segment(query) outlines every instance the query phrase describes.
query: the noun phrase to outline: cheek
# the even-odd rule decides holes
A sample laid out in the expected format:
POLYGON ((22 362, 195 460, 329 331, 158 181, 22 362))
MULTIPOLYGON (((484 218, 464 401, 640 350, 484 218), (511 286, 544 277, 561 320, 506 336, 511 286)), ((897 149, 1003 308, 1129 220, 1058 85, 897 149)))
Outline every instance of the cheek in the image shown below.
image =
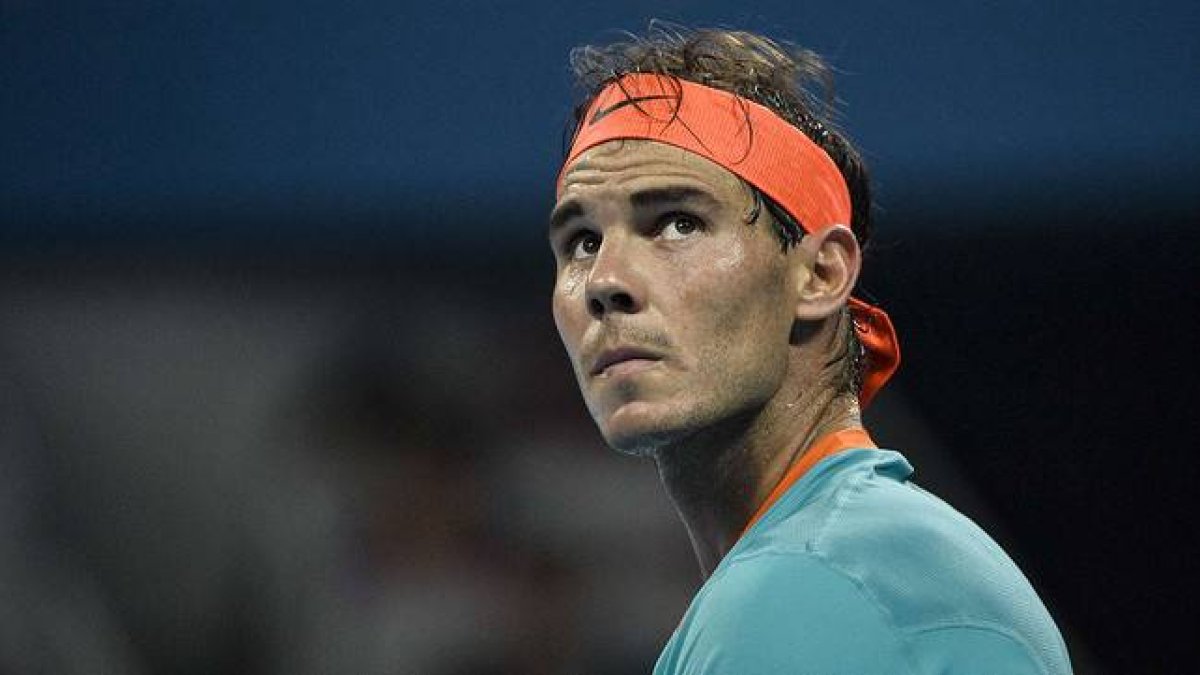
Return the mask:
POLYGON ((557 275, 554 292, 555 297, 569 298, 579 296, 582 292, 582 285, 586 279, 586 275, 574 266, 568 266, 560 270, 557 275))
POLYGON ((731 246, 712 259, 709 266, 688 272, 680 297, 681 306, 701 308, 690 313, 684 334, 700 339, 695 344, 700 367, 713 373, 722 372, 730 374, 779 369, 786 361, 788 339, 791 323, 785 291, 785 270, 771 259, 759 260, 740 246, 731 246))
POLYGON ((744 246, 739 245, 727 247, 718 252, 712 263, 714 270, 721 274, 739 274, 738 270, 746 265, 747 253, 744 246))
POLYGON ((584 308, 583 302, 579 295, 579 291, 582 287, 577 275, 565 273, 557 279, 552 295, 552 314, 560 336, 570 355, 574 356, 585 322, 582 315, 584 308))

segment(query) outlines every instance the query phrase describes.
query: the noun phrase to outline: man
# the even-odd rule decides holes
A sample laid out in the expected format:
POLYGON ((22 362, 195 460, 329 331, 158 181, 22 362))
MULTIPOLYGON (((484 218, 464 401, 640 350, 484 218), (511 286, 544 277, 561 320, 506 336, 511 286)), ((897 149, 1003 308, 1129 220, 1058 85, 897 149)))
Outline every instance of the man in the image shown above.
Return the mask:
POLYGON ((909 481, 913 469, 899 453, 877 449, 860 422, 860 411, 898 366, 900 350, 886 313, 852 296, 869 232, 870 204, 866 171, 851 145, 818 116, 805 87, 828 72, 811 52, 790 53, 765 37, 735 31, 654 32, 648 38, 573 52, 573 66, 588 98, 577 110, 575 134, 559 179, 548 235, 558 264, 552 311, 587 404, 606 441, 619 451, 652 458, 690 536, 706 580, 659 659, 655 674, 880 673, 1070 673, 1064 642, 1034 590, 1004 552, 972 522, 909 481))

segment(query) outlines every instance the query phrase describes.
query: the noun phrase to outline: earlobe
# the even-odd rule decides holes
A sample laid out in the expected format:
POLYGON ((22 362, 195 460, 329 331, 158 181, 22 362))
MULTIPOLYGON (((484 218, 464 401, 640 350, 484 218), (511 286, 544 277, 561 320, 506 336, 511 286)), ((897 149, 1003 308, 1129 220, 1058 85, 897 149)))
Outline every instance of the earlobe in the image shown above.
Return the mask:
POLYGON ((861 251, 852 231, 844 225, 834 225, 816 233, 808 234, 799 244, 799 265, 804 268, 796 270, 796 280, 798 287, 796 319, 809 321, 823 319, 844 307, 856 283, 861 266, 861 251))

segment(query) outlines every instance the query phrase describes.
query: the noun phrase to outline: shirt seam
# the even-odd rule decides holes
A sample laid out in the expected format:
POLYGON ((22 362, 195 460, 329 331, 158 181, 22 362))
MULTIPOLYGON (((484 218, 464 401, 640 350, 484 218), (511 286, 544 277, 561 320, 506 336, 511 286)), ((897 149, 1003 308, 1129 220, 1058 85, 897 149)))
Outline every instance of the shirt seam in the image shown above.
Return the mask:
POLYGON ((828 470, 828 465, 835 461, 849 461, 850 457, 856 453, 872 453, 895 452, 876 447, 866 447, 852 446, 827 456, 816 463, 802 476, 785 491, 779 498, 762 516, 743 532, 738 542, 749 539, 750 535, 770 525, 777 524, 777 521, 772 521, 770 516, 780 511, 783 504, 791 497, 798 494, 808 494, 811 490, 811 482, 815 480, 818 470, 828 470))
POLYGON ((924 671, 916 667, 917 663, 911 651, 910 641, 906 632, 898 628, 889 610, 873 594, 869 592, 861 581, 820 554, 813 551, 794 552, 763 551, 741 556, 731 561, 725 572, 734 565, 762 558, 773 557, 785 558, 797 555, 805 556, 848 581, 858 593, 883 619, 885 625, 899 645, 905 659, 908 672, 916 674, 924 671))
POLYGON ((836 502, 830 512, 805 548, 808 554, 834 572, 845 578, 884 619, 885 623, 899 642, 910 672, 917 673, 921 672, 917 666, 918 662, 907 639, 902 639, 905 634, 899 627, 892 612, 858 577, 834 562, 818 549, 832 525, 844 509, 851 496, 860 494, 865 481, 861 473, 856 473, 846 478, 846 489, 840 490, 836 496, 836 502))
POLYGON ((956 622, 942 622, 924 625, 919 628, 909 629, 909 633, 914 637, 935 633, 956 630, 971 630, 991 633, 1007 639, 1019 645, 1034 664, 1038 667, 1039 673, 1044 674, 1048 672, 1037 650, 1022 637, 1000 624, 984 621, 960 621, 956 622))

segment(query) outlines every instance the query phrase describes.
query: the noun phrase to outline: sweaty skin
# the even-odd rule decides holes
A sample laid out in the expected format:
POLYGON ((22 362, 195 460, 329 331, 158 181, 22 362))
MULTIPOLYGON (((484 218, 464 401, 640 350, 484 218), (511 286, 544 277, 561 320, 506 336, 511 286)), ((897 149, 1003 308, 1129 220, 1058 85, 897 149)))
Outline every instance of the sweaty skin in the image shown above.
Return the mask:
POLYGON ((830 228, 784 253, 767 217, 757 213, 749 187, 734 175, 706 159, 673 147, 646 140, 611 141, 589 150, 567 170, 549 230, 557 268, 552 311, 588 408, 608 443, 619 451, 654 458, 664 483, 686 526, 706 576, 732 545, 748 519, 786 469, 817 435, 859 424, 856 400, 836 395, 832 380, 843 306, 857 276, 858 248, 847 228, 830 228))

